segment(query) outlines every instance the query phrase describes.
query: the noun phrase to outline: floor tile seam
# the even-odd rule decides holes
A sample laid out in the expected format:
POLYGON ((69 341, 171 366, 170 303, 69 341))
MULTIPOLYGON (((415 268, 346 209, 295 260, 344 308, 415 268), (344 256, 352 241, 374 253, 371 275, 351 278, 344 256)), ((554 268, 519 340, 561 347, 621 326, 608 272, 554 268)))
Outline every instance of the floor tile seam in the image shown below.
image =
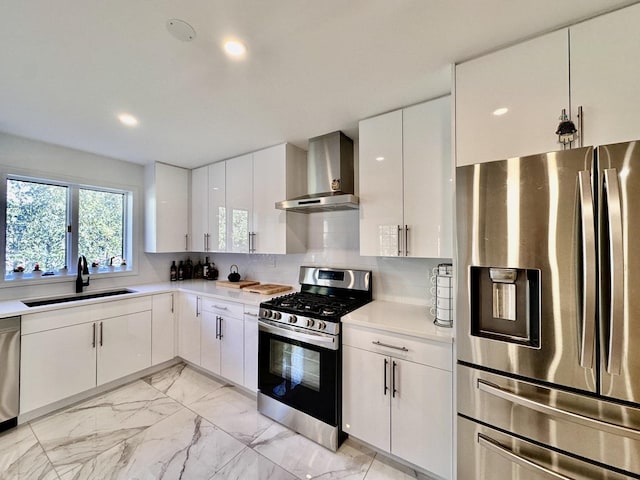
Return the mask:
POLYGON ((374 453, 372 457, 372 459, 364 475, 362 480, 366 480, 367 477, 372 467, 375 460, 376 460, 378 453, 376 452, 372 452, 374 453))
POLYGON ((47 451, 46 451, 35 431, 32 427, 31 422, 28 422, 27 424, 35 439, 37 444, 40 448, 42 452, 45 456, 57 478, 60 480, 60 475, 58 471, 52 461, 47 451))
POLYGON ((243 444, 243 448, 235 455, 221 466, 209 477, 208 476, 208 480, 211 480, 221 471, 230 463, 235 460, 238 456, 243 454, 244 451, 248 448, 247 446, 243 444))
POLYGON ((244 442, 235 436, 230 432, 218 425, 211 420, 184 404, 184 408, 188 410, 208 423, 212 425, 218 430, 226 434, 246 447, 250 447, 251 446, 244 443, 244 442))
POLYGON ((250 445, 248 447, 256 453, 268 461, 275 465, 276 465, 284 471, 288 473, 292 476, 299 479, 303 480, 307 480, 306 477, 301 477, 292 472, 288 470, 283 466, 277 463, 265 455, 263 455, 260 451, 256 450, 250 445))

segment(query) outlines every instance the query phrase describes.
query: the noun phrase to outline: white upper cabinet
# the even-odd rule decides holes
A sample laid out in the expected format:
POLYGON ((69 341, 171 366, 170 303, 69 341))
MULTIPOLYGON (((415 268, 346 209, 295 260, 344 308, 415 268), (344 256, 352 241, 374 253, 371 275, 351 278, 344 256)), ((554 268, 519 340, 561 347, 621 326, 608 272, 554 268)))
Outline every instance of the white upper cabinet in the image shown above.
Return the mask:
POLYGON ((637 60, 640 56, 640 37, 638 33, 638 26, 640 22, 640 4, 632 6, 570 27, 571 59, 571 98, 572 116, 575 120, 578 108, 583 107, 583 145, 599 145, 640 139, 640 64, 637 60))
POLYGON ((305 214, 283 211, 274 208, 276 202, 300 196, 306 193, 306 152, 290 144, 283 144, 254 152, 253 157, 253 209, 250 245, 252 253, 273 254, 306 253, 307 218, 305 214))
POLYGON ((154 253, 171 252, 179 252, 189 250, 190 246, 188 241, 189 223, 189 170, 160 163, 155 163, 145 166, 145 251, 154 253))
POLYGON ((225 206, 226 168, 225 162, 219 162, 192 170, 191 175, 191 226, 192 250, 200 252, 226 252, 226 210, 225 206))
POLYGON ((451 142, 451 97, 448 96, 407 108, 403 110, 404 212, 404 224, 408 226, 406 250, 409 257, 452 258, 452 208, 453 204, 451 142))
POLYGON ((563 29, 458 65, 455 74, 456 161, 459 166, 557 150, 562 149, 555 132, 563 108, 569 116, 569 53, 568 30, 563 29), (508 111, 501 115, 496 115, 500 108, 508 111))
POLYGON ((306 194, 306 152, 290 144, 282 144, 192 170, 191 184, 192 188, 191 216, 192 250, 202 252, 228 252, 273 254, 304 253, 306 249, 306 218, 304 214, 280 211, 275 208, 275 202, 306 194))
POLYGON ((227 160, 226 165, 226 252, 274 254, 301 253, 306 252, 306 216, 300 213, 284 212, 275 208, 276 202, 306 193, 306 153, 293 145, 283 144, 227 160))
POLYGON ((365 120, 359 122, 359 186, 360 208, 360 255, 401 256, 400 231, 403 226, 403 203, 404 199, 403 186, 402 128, 402 109, 365 120))
POLYGON ((208 216, 209 212, 208 191, 208 177, 209 165, 191 170, 191 249, 194 251, 203 252, 207 251, 207 243, 209 231, 208 216))
POLYGON ((253 182, 253 154, 246 154, 226 161, 226 203, 227 225, 227 252, 249 253, 249 234, 252 223, 253 192, 252 188, 253 182))
POLYGON ((360 255, 387 256, 402 256, 432 258, 450 258, 452 250, 452 203, 450 139, 450 96, 431 101, 361 121, 359 125, 360 237, 360 255))

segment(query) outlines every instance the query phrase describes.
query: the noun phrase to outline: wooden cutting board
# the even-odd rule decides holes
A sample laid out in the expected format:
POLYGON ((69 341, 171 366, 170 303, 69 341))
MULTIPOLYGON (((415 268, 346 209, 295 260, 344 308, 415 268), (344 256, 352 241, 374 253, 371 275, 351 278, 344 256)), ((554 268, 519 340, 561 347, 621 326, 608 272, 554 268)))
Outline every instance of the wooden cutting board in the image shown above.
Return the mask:
POLYGON ((258 293, 266 295, 270 295, 276 293, 287 291, 292 289, 291 286, 275 284, 263 284, 244 287, 243 290, 254 293, 258 293))
POLYGON ((260 282, 256 281, 241 280, 237 282, 223 281, 217 281, 216 286, 224 287, 229 288, 239 289, 255 285, 259 285, 260 282))

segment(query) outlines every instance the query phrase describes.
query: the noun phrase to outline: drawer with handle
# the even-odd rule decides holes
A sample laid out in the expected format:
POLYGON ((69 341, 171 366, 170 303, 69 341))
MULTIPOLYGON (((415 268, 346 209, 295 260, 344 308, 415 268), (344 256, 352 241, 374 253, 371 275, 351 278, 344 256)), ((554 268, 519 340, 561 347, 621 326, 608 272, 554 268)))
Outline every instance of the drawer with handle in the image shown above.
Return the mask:
POLYGON ((396 357, 445 370, 452 371, 453 363, 451 345, 420 338, 379 330, 350 325, 343 325, 343 344, 362 349, 396 357))

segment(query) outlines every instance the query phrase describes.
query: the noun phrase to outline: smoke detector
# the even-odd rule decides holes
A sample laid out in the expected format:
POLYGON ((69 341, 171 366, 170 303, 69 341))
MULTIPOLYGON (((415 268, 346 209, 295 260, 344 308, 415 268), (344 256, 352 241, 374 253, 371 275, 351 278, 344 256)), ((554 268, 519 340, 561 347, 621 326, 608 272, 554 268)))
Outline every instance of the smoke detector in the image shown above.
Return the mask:
POLYGON ((172 36, 181 41, 189 42, 196 38, 196 33, 194 29, 191 25, 184 21, 179 19, 169 19, 166 23, 166 27, 169 32, 172 36))

